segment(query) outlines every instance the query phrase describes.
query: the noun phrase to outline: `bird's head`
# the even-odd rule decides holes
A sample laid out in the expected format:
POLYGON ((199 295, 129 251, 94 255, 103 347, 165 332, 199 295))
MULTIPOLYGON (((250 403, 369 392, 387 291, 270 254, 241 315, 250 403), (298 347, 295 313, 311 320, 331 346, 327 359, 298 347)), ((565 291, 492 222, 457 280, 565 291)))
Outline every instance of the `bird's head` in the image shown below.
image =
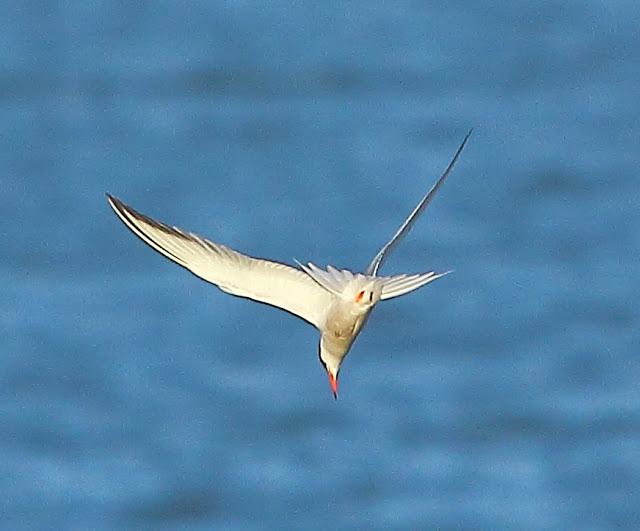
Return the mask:
POLYGON ((382 283, 378 279, 362 275, 358 275, 353 282, 346 286, 342 295, 345 299, 354 303, 354 308, 361 313, 367 313, 380 300, 382 291, 382 283))

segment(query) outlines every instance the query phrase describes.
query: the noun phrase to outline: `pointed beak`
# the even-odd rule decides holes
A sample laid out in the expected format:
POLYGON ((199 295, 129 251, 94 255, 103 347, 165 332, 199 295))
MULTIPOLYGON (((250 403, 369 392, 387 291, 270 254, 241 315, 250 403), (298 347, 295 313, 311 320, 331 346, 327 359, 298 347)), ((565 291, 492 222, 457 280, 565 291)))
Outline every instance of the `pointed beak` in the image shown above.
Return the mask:
POLYGON ((337 400, 338 388, 338 382, 336 377, 329 371, 327 371, 328 376, 331 389, 335 400, 337 400))

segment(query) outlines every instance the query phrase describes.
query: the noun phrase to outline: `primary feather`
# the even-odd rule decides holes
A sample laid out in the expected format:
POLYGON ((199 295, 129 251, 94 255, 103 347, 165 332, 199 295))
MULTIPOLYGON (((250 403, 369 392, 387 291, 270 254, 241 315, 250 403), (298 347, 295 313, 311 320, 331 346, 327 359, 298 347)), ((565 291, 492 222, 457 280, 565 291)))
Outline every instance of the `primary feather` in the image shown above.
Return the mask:
POLYGON ((411 229, 420 215, 426 208, 453 168, 473 130, 472 128, 467 134, 447 167, 438 180, 429 191, 422 199, 401 225, 394 235, 380 250, 376 255, 368 267, 366 273, 372 276, 376 276, 379 269, 384 261, 401 240, 411 229))

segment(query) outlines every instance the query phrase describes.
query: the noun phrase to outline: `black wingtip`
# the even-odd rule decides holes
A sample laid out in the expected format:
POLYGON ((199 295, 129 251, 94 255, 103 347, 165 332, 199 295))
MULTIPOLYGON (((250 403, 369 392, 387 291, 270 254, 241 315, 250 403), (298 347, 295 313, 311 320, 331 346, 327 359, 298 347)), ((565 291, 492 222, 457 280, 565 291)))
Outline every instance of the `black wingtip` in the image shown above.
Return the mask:
POLYGON ((119 203, 119 200, 114 196, 108 192, 105 192, 105 195, 107 200, 109 204, 113 205, 119 203))
POLYGON ((123 202, 113 195, 108 192, 104 192, 108 203, 110 207, 116 211, 120 211, 126 209, 124 208, 128 208, 123 202))
POLYGON ((463 140, 454 157, 454 161, 460 153, 461 153, 465 146, 465 145, 473 132, 475 127, 471 127, 465 136, 463 140))

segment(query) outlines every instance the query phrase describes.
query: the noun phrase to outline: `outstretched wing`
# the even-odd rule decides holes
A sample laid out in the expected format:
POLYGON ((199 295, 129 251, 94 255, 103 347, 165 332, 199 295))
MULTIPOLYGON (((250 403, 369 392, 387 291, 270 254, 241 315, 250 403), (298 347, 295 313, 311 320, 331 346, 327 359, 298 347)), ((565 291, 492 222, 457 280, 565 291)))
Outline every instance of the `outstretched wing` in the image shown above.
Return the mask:
POLYGON ((374 258, 368 267, 366 273, 372 276, 376 276, 381 265, 388 255, 399 242, 410 230, 417 219, 433 198, 453 168, 467 141, 473 130, 471 129, 467 134, 447 167, 438 180, 429 191, 421 200, 408 217, 402 224, 390 241, 386 243, 374 258))
POLYGON ((109 204, 127 227, 142 240, 161 254, 185 268, 197 276, 215 285, 225 292, 271 305, 285 310, 307 321, 318 328, 322 328, 327 310, 332 300, 332 294, 323 288, 304 272, 284 264, 246 256, 226 246, 214 243, 195 234, 186 232, 153 220, 129 207, 111 195, 107 194, 109 204))
POLYGON ((404 275, 405 274, 388 277, 381 277, 382 285, 381 300, 393 298, 406 294, 450 273, 450 271, 437 274, 434 272, 430 272, 422 274, 404 275))

